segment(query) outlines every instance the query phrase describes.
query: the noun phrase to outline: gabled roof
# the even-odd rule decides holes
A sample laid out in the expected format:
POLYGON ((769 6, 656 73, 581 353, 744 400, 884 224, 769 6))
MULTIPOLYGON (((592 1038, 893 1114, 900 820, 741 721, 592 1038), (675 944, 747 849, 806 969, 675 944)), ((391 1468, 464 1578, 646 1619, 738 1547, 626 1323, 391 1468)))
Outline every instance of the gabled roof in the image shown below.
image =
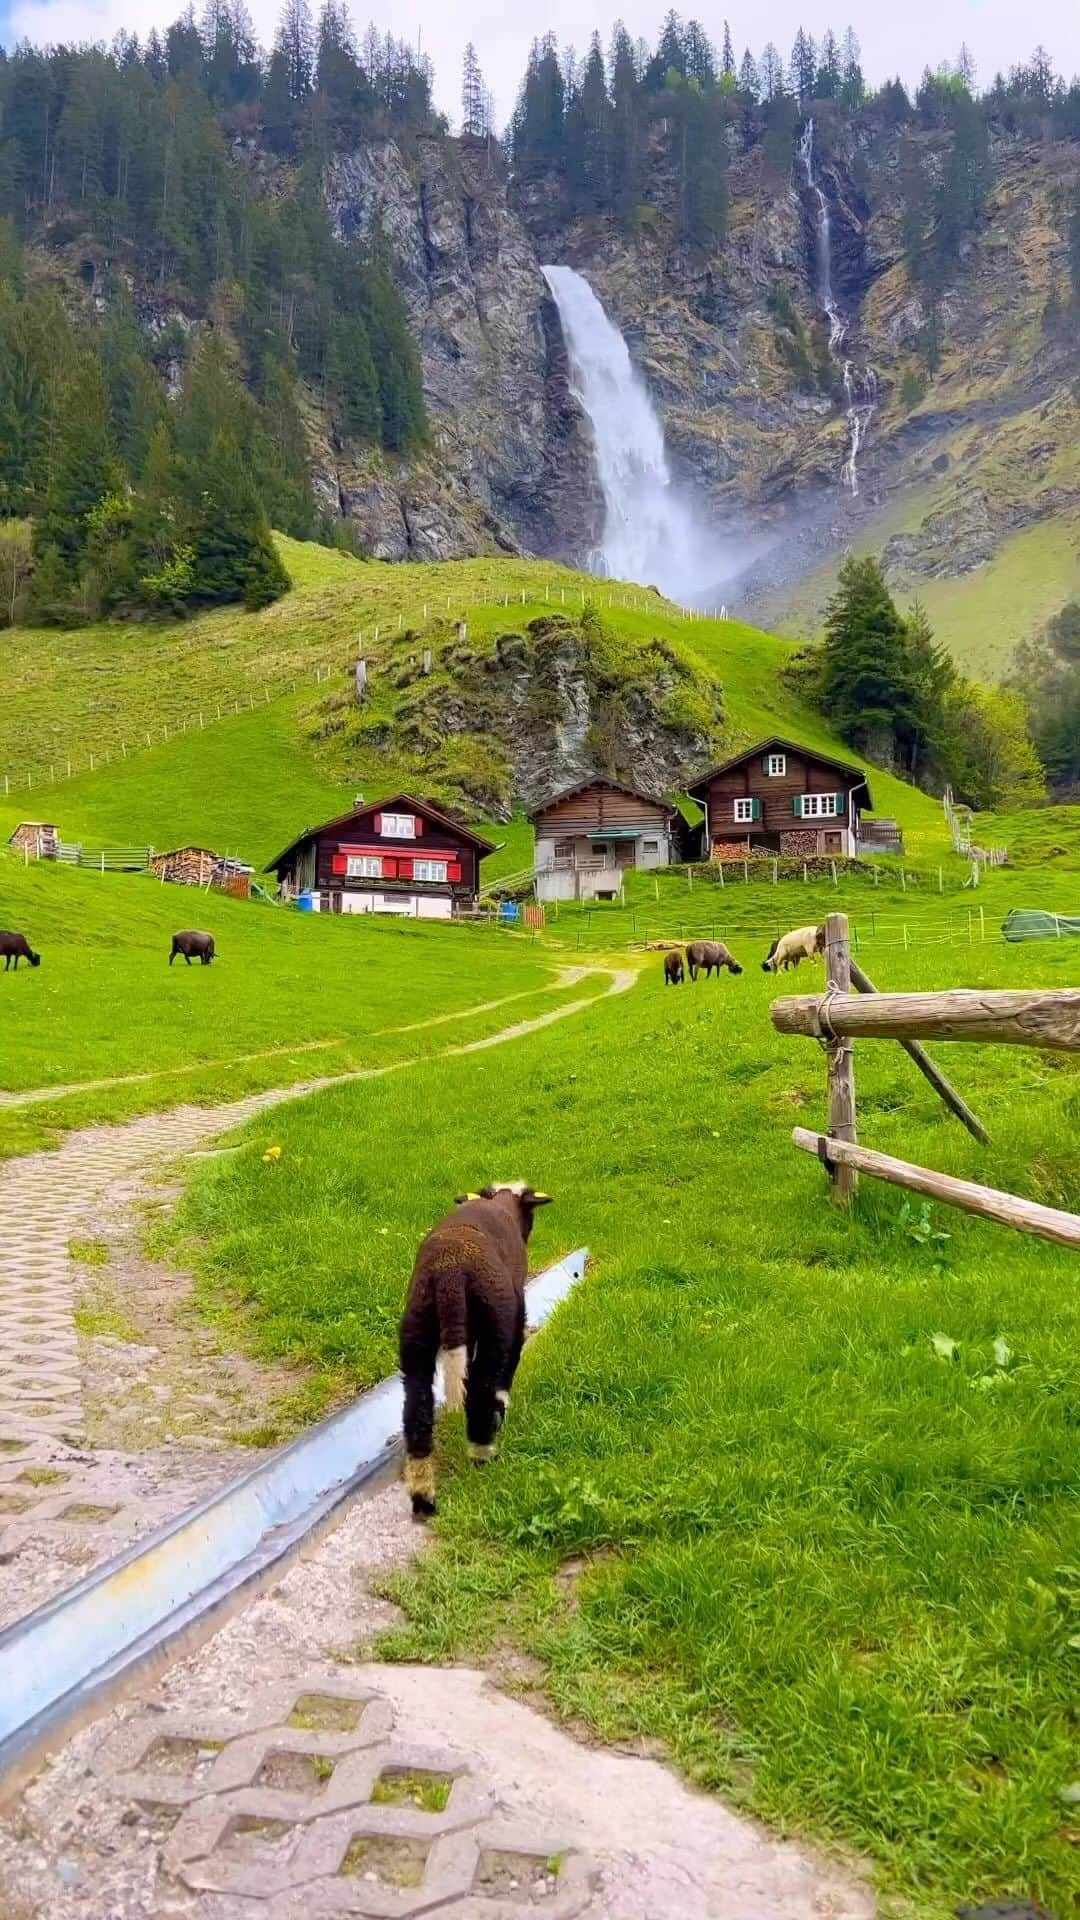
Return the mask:
POLYGON ((713 767, 687 789, 694 798, 701 796, 712 780, 752 759, 762 757, 766 752, 779 750, 802 755, 851 778, 855 784, 865 787, 867 811, 872 810, 872 800, 864 769, 854 764, 841 761, 816 749, 780 736, 769 736, 713 767))
POLYGON ((674 811, 668 801, 658 799, 653 795, 601 776, 593 776, 562 789, 550 796, 538 807, 532 810, 527 817, 532 822, 552 807, 598 786, 650 805, 664 808, 669 814, 674 811))
POLYGON ((275 871, 285 864, 293 853, 308 841, 325 833, 350 827, 358 820, 375 813, 409 810, 449 830, 476 848, 482 857, 495 851, 494 844, 443 813, 430 803, 403 792, 349 811, 320 825, 305 828, 284 850, 266 865, 264 872, 275 871))

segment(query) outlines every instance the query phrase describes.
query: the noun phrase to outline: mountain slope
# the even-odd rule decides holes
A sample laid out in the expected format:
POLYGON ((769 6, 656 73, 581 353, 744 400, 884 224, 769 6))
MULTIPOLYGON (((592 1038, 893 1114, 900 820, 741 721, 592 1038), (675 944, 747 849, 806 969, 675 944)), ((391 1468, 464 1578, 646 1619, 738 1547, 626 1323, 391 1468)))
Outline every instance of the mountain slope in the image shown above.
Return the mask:
MULTIPOLYGON (((779 730, 848 758, 847 750, 778 681, 791 644, 732 621, 691 620, 657 597, 537 562, 485 561, 385 568, 282 540, 281 551, 296 584, 286 599, 256 614, 214 612, 179 627, 15 631, 0 727, 0 764, 10 789, 0 804, 0 828, 7 833, 24 817, 56 819, 65 838, 96 844, 205 842, 262 864, 302 826, 349 804, 358 787, 374 797, 405 781, 452 798, 475 818, 504 815, 493 836, 507 844, 503 868, 527 864, 529 843, 507 819, 515 801, 603 764, 605 754, 625 755, 614 770, 671 789, 699 770, 712 754, 779 730), (616 697, 593 693, 595 715, 624 711, 628 689, 666 687, 675 707, 672 726, 636 718, 600 737, 564 729, 561 761, 521 752, 522 731, 494 732, 490 689, 515 685, 513 659, 563 618, 577 646, 583 601, 595 606, 601 620, 600 664, 616 697), (492 788, 492 763, 448 762, 443 741, 415 746, 415 702, 430 690, 442 700, 441 731, 472 742, 485 733, 502 783, 492 788), (353 667, 361 636, 370 667, 370 701, 363 710, 354 703, 353 667), (432 674, 421 672, 424 648, 432 650, 432 674)), ((873 771, 877 809, 903 820, 912 852, 926 857, 946 844, 939 803, 890 776, 873 771)), ((555 704, 535 719, 542 738, 556 739, 563 710, 581 715, 581 662, 567 685, 561 655, 531 688, 555 704)))

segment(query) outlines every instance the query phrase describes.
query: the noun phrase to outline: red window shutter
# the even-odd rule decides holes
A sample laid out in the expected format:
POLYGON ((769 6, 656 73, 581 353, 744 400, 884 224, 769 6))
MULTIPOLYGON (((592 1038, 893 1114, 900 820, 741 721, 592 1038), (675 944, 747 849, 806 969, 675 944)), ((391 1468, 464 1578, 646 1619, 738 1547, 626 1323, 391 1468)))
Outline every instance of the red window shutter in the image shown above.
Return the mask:
POLYGON ((382 835, 382 817, 381 813, 376 813, 374 817, 374 831, 376 835, 382 835))
POLYGON ((451 882, 460 882, 462 877, 462 870, 460 860, 451 860, 448 864, 448 880, 451 882))
POLYGON ((413 816, 414 837, 418 838, 421 837, 423 829, 423 820, 418 816, 413 816))
POLYGON ((344 852, 334 853, 332 857, 331 869, 334 876, 343 876, 347 875, 347 857, 344 852))
POLYGON ((398 873, 398 863, 396 859, 390 856, 383 855, 382 860, 382 878, 387 879, 393 879, 397 877, 398 873))
POLYGON ((399 857, 397 861, 397 867, 398 877, 411 880, 413 876, 413 860, 409 857, 399 857))

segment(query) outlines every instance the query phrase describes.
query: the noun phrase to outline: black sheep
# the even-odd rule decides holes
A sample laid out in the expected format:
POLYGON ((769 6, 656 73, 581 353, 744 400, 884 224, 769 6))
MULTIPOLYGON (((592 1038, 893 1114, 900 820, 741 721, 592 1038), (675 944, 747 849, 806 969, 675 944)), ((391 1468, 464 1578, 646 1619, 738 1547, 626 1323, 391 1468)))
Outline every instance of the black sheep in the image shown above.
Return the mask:
POLYGON ((684 969, 682 953, 678 951, 672 951, 665 954, 663 970, 664 970, 665 985, 672 984, 681 984, 684 979, 684 969))
POLYGON ((17 971, 20 958, 25 958, 34 969, 40 965, 40 955, 31 948, 25 936, 21 933, 0 930, 0 952, 4 957, 4 971, 8 972, 14 959, 14 970, 17 971))
POLYGON ((170 968, 177 954, 184 956, 186 964, 190 966, 193 957, 198 958, 204 966, 209 964, 215 956, 215 944, 213 936, 208 932, 191 930, 177 932, 173 935, 169 961, 170 968))
POLYGON ((470 1455, 478 1465, 492 1458, 524 1341, 526 1317, 527 1246, 536 1209, 551 1200, 521 1181, 490 1186, 460 1199, 454 1210, 429 1233, 418 1250, 399 1334, 400 1364, 404 1382, 405 1482, 415 1517, 423 1518, 435 1512, 435 1483, 432 1453, 434 1419, 434 1377, 437 1358, 442 1358, 446 1406, 465 1409, 470 1455))

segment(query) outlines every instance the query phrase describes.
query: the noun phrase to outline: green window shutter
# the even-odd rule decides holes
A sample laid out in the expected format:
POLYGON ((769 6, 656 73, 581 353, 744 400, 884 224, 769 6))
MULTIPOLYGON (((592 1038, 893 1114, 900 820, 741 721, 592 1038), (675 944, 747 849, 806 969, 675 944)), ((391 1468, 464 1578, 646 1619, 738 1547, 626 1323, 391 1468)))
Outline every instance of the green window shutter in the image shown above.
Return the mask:
POLYGON ((793 798, 793 811, 796 817, 802 817, 802 796, 797 794, 793 798))
POLYGON ((847 798, 845 792, 838 792, 835 797, 836 813, 837 817, 844 817, 847 810, 847 798))
POLYGON ((758 821, 762 819, 762 803, 760 798, 754 797, 752 803, 752 814, 753 820, 758 821))
POLYGON ((767 776, 769 773, 769 764, 770 756, 766 753, 762 758, 762 770, 767 776))

